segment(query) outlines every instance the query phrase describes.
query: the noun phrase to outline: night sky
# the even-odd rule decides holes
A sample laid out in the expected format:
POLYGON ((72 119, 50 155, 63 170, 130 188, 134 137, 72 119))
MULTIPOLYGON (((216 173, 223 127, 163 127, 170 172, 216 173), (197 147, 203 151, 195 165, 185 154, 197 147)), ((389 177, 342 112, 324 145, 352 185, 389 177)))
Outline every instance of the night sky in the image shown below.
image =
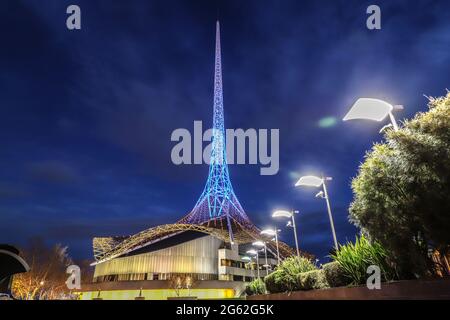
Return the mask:
POLYGON ((300 175, 323 173, 333 177, 329 191, 339 242, 353 240, 358 231, 348 221, 348 207, 352 199, 350 184, 365 153, 374 142, 383 140, 378 131, 384 124, 359 121, 342 123, 341 119, 357 97, 374 97, 405 106, 405 110, 395 115, 401 120, 426 109, 427 97, 443 95, 450 84, 450 3, 446 1, 196 1, 28 0, 2 0, 0 6, 0 243, 22 245, 33 236, 43 237, 48 244, 61 243, 69 246, 69 253, 76 258, 92 258, 92 236, 129 235, 155 225, 175 222, 191 210, 203 189, 208 171, 207 165, 173 165, 170 159, 172 130, 179 128, 193 129, 193 120, 201 120, 209 126, 212 120, 215 20, 221 20, 225 121, 227 128, 280 128, 280 171, 275 176, 260 176, 260 165, 230 165, 230 175, 237 196, 253 222, 262 228, 277 224, 283 228, 282 239, 293 245, 292 231, 269 217, 275 208, 298 209, 299 247, 324 259, 332 245, 332 240, 325 202, 314 197, 316 190, 293 188, 300 175), (66 27, 66 9, 69 4, 79 4, 82 12, 82 30, 70 32, 66 27), (382 30, 369 31, 366 27, 366 9, 371 3, 381 6, 382 30))

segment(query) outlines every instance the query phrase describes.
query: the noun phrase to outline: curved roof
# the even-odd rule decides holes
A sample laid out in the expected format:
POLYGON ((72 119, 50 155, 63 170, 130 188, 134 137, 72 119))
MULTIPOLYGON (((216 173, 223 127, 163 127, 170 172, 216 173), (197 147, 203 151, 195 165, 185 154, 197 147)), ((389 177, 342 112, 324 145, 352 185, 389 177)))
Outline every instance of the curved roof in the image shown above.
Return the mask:
POLYGON ((0 249, 0 282, 6 277, 19 273, 28 272, 30 268, 23 258, 18 255, 18 251, 16 248, 9 246, 7 247, 3 245, 0 249), (9 249, 13 248, 14 250, 9 249))
MULTIPOLYGON (((147 229, 134 235, 126 237, 94 237, 93 242, 94 256, 97 264, 132 252, 157 242, 187 231, 194 231, 199 232, 213 236, 225 242, 229 242, 229 234, 225 229, 214 227, 210 222, 204 225, 175 223, 177 224, 166 224, 147 229)), ((240 226, 236 222, 233 227, 235 230, 235 242, 241 244, 250 243, 261 238, 259 230, 255 227, 254 230, 249 230, 240 226)), ((279 240, 279 249, 281 257, 286 257, 294 254, 292 248, 279 240)), ((276 245, 274 240, 270 239, 267 243, 268 250, 275 254, 276 251, 276 245)))

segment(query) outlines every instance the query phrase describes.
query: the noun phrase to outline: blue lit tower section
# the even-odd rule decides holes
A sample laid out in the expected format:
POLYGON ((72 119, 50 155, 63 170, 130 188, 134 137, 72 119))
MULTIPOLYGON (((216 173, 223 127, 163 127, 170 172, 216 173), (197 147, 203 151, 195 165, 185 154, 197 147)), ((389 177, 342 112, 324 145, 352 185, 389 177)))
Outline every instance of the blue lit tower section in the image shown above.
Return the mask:
MULTIPOLYGON (((94 256, 97 264, 106 263, 107 267, 110 260, 115 261, 127 254, 133 257, 132 253, 158 242, 185 232, 204 233, 210 235, 215 239, 233 244, 248 244, 260 239, 260 231, 249 219, 236 196, 230 181, 227 160, 224 117, 221 58, 220 31, 219 23, 217 21, 215 55, 214 91, 212 141, 208 179, 202 193, 193 209, 189 213, 176 223, 156 226, 127 237, 94 237, 93 242, 94 256)), ((278 244, 281 258, 294 254, 294 250, 279 240, 278 244)), ((273 239, 267 242, 267 248, 274 256, 278 249, 273 239)), ((97 268, 97 276, 101 274, 110 275, 113 269, 107 269, 104 274, 100 272, 101 267, 97 268)), ((129 262, 133 265, 124 264, 124 269, 129 270, 135 268, 137 264, 129 262)), ((158 266, 165 265, 158 261, 158 266)), ((233 249, 238 249, 235 245, 233 249)))
POLYGON ((214 87, 213 120, 213 128, 212 143, 209 173, 205 187, 195 206, 189 214, 179 221, 179 223, 196 224, 204 224, 210 227, 217 227, 227 231, 229 235, 230 242, 234 244, 234 233, 252 233, 257 230, 246 214, 235 194, 230 180, 227 162, 224 117, 223 97, 222 74, 221 56, 220 27, 219 21, 216 22, 215 64, 214 87))

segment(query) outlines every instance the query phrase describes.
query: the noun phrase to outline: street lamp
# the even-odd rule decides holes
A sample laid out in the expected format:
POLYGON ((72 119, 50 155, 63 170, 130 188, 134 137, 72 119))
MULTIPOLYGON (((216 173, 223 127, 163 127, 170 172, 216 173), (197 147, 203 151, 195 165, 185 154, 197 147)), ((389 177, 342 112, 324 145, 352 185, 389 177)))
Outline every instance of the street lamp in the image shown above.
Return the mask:
POLYGON ((265 257, 265 263, 264 267, 266 268, 266 275, 270 274, 269 273, 269 267, 267 255, 267 247, 265 242, 261 241, 256 241, 251 245, 258 247, 264 247, 265 257))
POLYGON ((299 247, 298 244, 297 233, 294 215, 296 213, 298 213, 298 211, 293 211, 291 212, 283 210, 278 210, 274 212, 273 211, 272 217, 276 218, 279 217, 289 218, 292 220, 290 221, 289 221, 287 226, 291 226, 291 222, 294 232, 294 233, 296 248, 297 256, 300 257, 299 247))
POLYGON ((396 105, 394 106, 382 100, 370 98, 359 98, 351 108, 348 113, 344 116, 343 121, 358 119, 366 119, 380 122, 389 116, 391 124, 383 127, 380 132, 391 125, 396 132, 399 128, 392 111, 396 110, 403 110, 403 105, 396 105))
POLYGON ((304 176, 299 179, 295 185, 296 186, 318 187, 322 186, 323 190, 316 194, 316 197, 322 198, 326 200, 327 208, 333 237, 335 249, 337 250, 338 246, 336 234, 332 215, 330 203, 325 181, 330 181, 333 179, 330 177, 322 177, 322 178, 314 176, 304 176))
POLYGON ((280 262, 279 248, 278 239, 278 229, 266 229, 260 232, 261 235, 275 236, 276 247, 277 253, 277 259, 278 263, 277 263, 279 266, 280 262))
POLYGON ((260 279, 259 264, 259 254, 257 250, 251 249, 252 250, 248 250, 246 253, 251 255, 255 255, 256 256, 257 268, 257 275, 258 279, 260 279))
MULTIPOLYGON (((252 270, 251 267, 251 257, 247 256, 245 256, 241 257, 241 260, 246 261, 248 262, 244 264, 246 265, 244 266, 250 266, 250 270, 252 270)), ((244 280, 245 282, 245 277, 244 280)))

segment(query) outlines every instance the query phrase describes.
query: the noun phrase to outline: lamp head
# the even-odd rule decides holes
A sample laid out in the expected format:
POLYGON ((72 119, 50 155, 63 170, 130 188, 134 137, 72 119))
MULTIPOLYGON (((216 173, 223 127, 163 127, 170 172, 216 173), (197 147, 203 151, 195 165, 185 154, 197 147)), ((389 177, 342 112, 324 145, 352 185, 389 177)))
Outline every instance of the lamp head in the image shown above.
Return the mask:
POLYGON ((301 186, 316 187, 320 187, 323 183, 323 179, 319 177, 315 176, 303 176, 296 182, 295 186, 301 186))
POLYGON ((279 217, 291 218, 292 216, 292 212, 291 212, 284 210, 275 210, 277 211, 273 212, 272 217, 276 218, 279 217))
POLYGON ((261 241, 256 241, 252 243, 253 246, 260 247, 264 247, 265 245, 265 243, 261 241))
POLYGON ((318 192, 315 196, 317 198, 324 198, 324 194, 323 191, 318 192))
POLYGON ((344 116, 343 121, 358 119, 364 119, 376 121, 381 121, 387 117, 388 115, 394 108, 392 105, 382 100, 370 98, 359 98, 351 108, 348 113, 344 116))
POLYGON ((266 229, 260 232, 262 233, 259 234, 263 235, 274 236, 276 233, 277 232, 273 229, 266 229))

